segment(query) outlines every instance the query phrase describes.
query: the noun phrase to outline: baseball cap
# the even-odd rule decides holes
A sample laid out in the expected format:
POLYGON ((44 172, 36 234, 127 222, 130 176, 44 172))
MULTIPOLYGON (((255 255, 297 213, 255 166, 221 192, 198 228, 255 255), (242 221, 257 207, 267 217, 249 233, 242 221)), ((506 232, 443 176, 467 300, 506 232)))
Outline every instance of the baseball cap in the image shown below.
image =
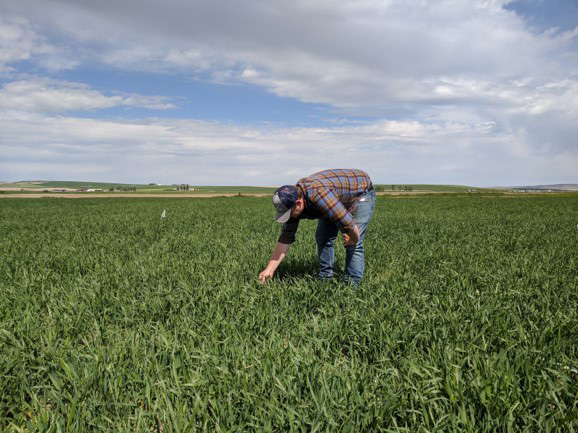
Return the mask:
POLYGON ((297 189, 294 185, 284 185, 276 190, 273 196, 273 203, 276 209, 275 220, 280 223, 284 223, 290 218, 291 210, 294 206, 298 198, 298 194, 297 189))

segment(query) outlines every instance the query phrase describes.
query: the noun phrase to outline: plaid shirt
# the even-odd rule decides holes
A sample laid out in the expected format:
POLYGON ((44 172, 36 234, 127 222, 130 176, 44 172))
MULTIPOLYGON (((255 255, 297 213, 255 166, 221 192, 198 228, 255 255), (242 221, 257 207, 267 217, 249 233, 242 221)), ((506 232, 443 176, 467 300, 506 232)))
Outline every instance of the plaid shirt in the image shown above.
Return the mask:
POLYGON ((299 218, 291 218, 284 224, 278 242, 286 244, 294 242, 300 219, 304 218, 309 219, 329 218, 341 232, 351 234, 356 226, 353 216, 360 196, 367 192, 373 186, 368 174, 363 171, 355 169, 332 169, 316 173, 299 181, 296 186, 302 191, 305 199, 305 209, 299 218))

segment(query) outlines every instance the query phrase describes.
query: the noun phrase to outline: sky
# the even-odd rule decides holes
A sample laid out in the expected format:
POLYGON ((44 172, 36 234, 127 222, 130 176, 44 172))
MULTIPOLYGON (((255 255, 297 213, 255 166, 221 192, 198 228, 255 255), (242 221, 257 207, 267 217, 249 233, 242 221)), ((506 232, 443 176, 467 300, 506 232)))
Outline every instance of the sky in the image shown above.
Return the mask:
POLYGON ((375 183, 454 184, 478 186, 508 186, 578 182, 578 0, 291 0, 0 0, 0 181, 56 180, 207 185, 247 185, 270 186, 292 183, 303 177, 326 168, 358 168, 367 171, 375 183))

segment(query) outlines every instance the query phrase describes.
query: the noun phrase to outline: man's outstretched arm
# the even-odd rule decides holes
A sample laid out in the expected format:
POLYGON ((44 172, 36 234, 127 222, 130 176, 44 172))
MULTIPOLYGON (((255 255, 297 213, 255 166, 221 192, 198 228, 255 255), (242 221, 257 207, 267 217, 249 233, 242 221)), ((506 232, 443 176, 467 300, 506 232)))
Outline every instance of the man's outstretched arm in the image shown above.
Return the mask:
POLYGON ((278 267, 285 257, 291 245, 292 244, 286 243, 277 242, 272 256, 267 266, 264 271, 259 274, 259 279, 260 283, 264 283, 272 278, 274 273, 278 267))

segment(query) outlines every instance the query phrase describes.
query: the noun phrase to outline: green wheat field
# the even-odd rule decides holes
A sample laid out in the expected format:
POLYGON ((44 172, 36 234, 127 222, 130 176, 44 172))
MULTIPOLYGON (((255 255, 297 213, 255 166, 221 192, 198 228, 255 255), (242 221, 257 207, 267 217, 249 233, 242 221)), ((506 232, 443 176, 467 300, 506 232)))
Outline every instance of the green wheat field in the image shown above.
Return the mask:
POLYGON ((303 221, 293 247, 272 282, 261 287, 257 277, 267 263, 281 228, 274 221, 270 198, 241 197, 201 199, 146 198, 44 199, 1 199, 0 211, 0 431, 31 432, 578 432, 578 194, 514 197, 482 194, 380 198, 366 238, 366 274, 363 286, 355 291, 342 284, 344 249, 337 245, 338 279, 330 282, 316 282, 315 221, 303 221))

